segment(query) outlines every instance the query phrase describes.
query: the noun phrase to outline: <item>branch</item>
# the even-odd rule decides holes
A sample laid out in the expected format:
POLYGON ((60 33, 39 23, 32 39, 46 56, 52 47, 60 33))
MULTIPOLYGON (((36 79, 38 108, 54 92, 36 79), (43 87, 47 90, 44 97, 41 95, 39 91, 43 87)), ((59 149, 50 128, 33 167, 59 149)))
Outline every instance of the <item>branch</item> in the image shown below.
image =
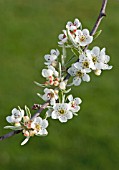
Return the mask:
MULTIPOLYGON (((105 11, 107 5, 107 1, 109 0, 103 0, 101 9, 99 15, 93 28, 90 34, 91 35, 93 36, 96 32, 100 24, 102 19, 103 19, 104 16, 106 16, 105 11)), ((7 134, 4 135, 0 137, 0 141, 1 141, 17 134, 21 133, 23 131, 21 130, 15 130, 17 131, 12 131, 7 134)), ((47 102, 43 104, 37 112, 32 116, 31 120, 32 120, 38 116, 39 116, 42 111, 43 110, 49 105, 49 101, 47 101, 47 102)), ((66 80, 67 82, 70 77, 70 74, 67 73, 66 77, 64 78, 65 82, 66 80)), ((85 51, 88 47, 87 45, 84 50, 85 51)))

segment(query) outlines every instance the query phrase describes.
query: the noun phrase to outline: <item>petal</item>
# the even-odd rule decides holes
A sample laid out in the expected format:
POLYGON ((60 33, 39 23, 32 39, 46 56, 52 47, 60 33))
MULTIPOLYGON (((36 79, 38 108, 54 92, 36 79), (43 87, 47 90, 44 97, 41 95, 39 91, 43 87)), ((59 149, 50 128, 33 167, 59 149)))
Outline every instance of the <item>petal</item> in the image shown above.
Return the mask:
POLYGON ((82 76, 83 81, 89 82, 90 80, 90 76, 88 74, 84 74, 83 78, 82 76))
POLYGON ((67 122, 67 117, 65 116, 60 116, 59 119, 60 123, 61 121, 62 123, 67 122))
POLYGON ((52 119, 58 119, 58 113, 55 111, 53 111, 51 115, 52 119))
POLYGON ((48 134, 48 131, 46 129, 42 129, 35 135, 39 135, 44 136, 48 134))
POLYGON ((21 144, 22 145, 26 144, 29 140, 30 138, 31 137, 27 137, 21 144))
POLYGON ((74 99, 75 103, 78 105, 82 103, 82 100, 81 99, 77 97, 77 98, 74 99))
POLYGON ((68 111, 66 115, 67 117, 67 119, 72 119, 73 117, 73 115, 71 111, 68 111))
POLYGON ((13 122, 11 116, 7 116, 6 118, 7 122, 12 123, 13 122))
POLYGON ((48 54, 44 56, 44 57, 46 61, 50 61, 50 55, 48 54))
POLYGON ((90 34, 88 29, 83 29, 82 31, 84 36, 89 36, 89 34, 90 34))
POLYGON ((96 46, 94 48, 93 46, 92 52, 95 56, 99 56, 100 52, 100 48, 96 46))
POLYGON ((70 95, 67 97, 69 101, 73 101, 73 97, 74 96, 70 95))
POLYGON ((43 129, 47 128, 48 124, 48 122, 45 118, 44 121, 43 119, 41 125, 43 129))
POLYGON ((81 22, 76 18, 74 21, 74 25, 78 28, 81 26, 81 22))
POLYGON ((73 83, 75 86, 79 86, 81 83, 81 78, 77 77, 74 77, 73 79, 73 83))

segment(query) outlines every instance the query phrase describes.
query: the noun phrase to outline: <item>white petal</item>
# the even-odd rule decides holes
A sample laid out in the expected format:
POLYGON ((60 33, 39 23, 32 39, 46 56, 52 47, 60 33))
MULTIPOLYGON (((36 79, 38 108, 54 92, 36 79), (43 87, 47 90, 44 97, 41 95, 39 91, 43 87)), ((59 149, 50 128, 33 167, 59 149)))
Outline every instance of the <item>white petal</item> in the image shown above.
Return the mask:
POLYGON ((58 115, 56 111, 53 111, 51 115, 52 119, 57 119, 58 117, 58 115))
POLYGON ((70 95, 67 97, 69 101, 73 101, 73 97, 74 96, 70 95))
POLYGON ((22 145, 26 144, 30 138, 31 137, 27 137, 21 144, 22 145))
POLYGON ((65 123, 63 122, 67 122, 67 117, 65 116, 62 116, 58 117, 60 122, 65 123))
POLYGON ((43 119, 41 125, 43 129, 47 128, 48 124, 48 122, 45 118, 44 121, 43 119))
POLYGON ((6 118, 7 122, 12 123, 13 121, 11 117, 12 116, 7 116, 6 118))
POLYGON ((44 56, 44 57, 46 61, 50 61, 50 55, 48 54, 44 56))
POLYGON ((73 83, 75 86, 79 86, 81 83, 81 78, 77 77, 74 77, 73 79, 73 83))
POLYGON ((67 119, 72 119, 73 117, 73 115, 71 111, 68 111, 66 117, 67 115, 67 119))
POLYGON ((83 81, 89 82, 90 80, 90 76, 88 74, 84 74, 83 78, 82 76, 83 81))
POLYGON ((83 102, 82 101, 81 99, 77 97, 77 98, 74 99, 75 103, 78 105, 83 102))
POLYGON ((93 46, 92 52, 95 56, 99 56, 100 52, 100 48, 96 46, 94 48, 93 46))
POLYGON ((48 134, 47 130, 46 129, 42 129, 35 135, 39 135, 44 136, 48 134))

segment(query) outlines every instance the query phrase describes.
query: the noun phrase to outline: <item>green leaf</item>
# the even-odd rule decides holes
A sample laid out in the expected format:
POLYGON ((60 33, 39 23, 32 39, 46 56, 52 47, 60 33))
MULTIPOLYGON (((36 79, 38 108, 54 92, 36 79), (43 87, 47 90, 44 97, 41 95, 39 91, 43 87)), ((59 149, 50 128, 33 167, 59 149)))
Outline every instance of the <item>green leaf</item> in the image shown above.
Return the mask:
POLYGON ((5 126, 4 129, 8 129, 15 130, 21 130, 23 128, 20 126, 5 126))
POLYGON ((64 90, 65 95, 66 94, 70 92, 71 90, 71 88, 67 90, 64 90))
POLYGON ((46 87, 46 85, 38 83, 39 82, 34 81, 34 83, 38 86, 42 87, 46 87))
POLYGON ((94 39, 99 38, 97 37, 101 34, 102 30, 100 30, 96 32, 93 37, 94 39))
POLYGON ((29 109, 25 104, 25 108, 26 114, 29 118, 31 118, 31 114, 29 109))

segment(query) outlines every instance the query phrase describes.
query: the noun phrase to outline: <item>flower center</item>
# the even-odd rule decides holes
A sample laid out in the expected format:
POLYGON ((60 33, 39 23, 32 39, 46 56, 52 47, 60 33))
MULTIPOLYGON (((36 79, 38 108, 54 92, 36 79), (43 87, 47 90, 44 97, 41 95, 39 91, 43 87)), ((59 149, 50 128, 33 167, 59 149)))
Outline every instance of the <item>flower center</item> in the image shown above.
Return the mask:
POLYGON ((97 57, 93 56, 92 55, 92 60, 95 64, 97 60, 97 57))
POLYGON ((80 38, 80 40, 81 42, 85 41, 86 38, 83 34, 80 38))
POLYGON ((89 64, 88 61, 87 61, 83 62, 84 69, 85 68, 89 68, 89 64))
POLYGON ((66 111, 62 109, 60 110, 59 111, 60 114, 64 114, 65 112, 66 111))
POLYGON ((36 124, 35 127, 37 131, 38 129, 38 132, 41 128, 40 124, 36 124))
POLYGON ((81 71, 77 71, 76 76, 81 77, 83 76, 83 73, 81 71))

